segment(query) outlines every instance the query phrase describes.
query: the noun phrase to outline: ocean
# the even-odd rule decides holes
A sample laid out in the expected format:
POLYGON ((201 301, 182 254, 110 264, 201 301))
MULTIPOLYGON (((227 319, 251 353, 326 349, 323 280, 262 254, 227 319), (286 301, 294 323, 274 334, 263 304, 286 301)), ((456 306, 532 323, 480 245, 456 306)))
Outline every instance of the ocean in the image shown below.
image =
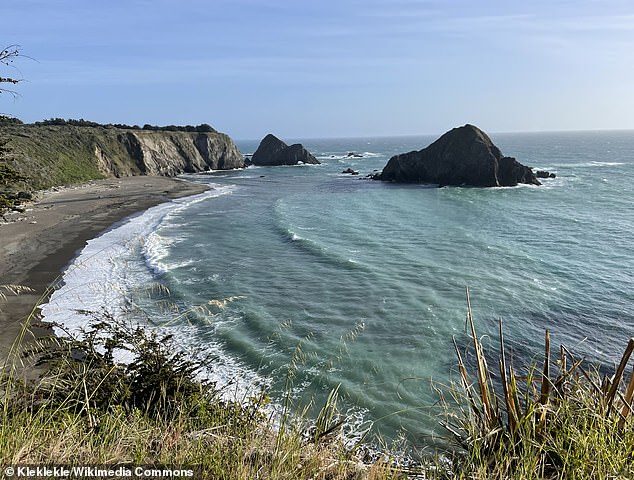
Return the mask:
MULTIPOLYGON (((260 167, 185 176, 188 180, 210 185, 209 192, 157 206, 118 225, 90 243, 68 269, 62 286, 43 309, 45 319, 62 323, 72 331, 88 321, 77 309, 109 312, 173 335, 185 351, 204 351, 212 356, 206 374, 223 387, 225 394, 241 399, 266 387, 275 406, 289 393, 296 404, 322 404, 330 390, 340 384, 341 410, 348 418, 351 439, 366 430, 390 443, 396 439, 416 448, 430 445, 443 433, 436 389, 457 380, 452 338, 466 346, 465 318, 467 307, 465 288, 469 288, 476 327, 495 359, 500 318, 516 366, 540 359, 545 329, 551 332, 553 346, 564 344, 575 353, 610 368, 618 361, 629 338, 634 336, 634 214, 633 209, 634 131, 492 134, 492 139, 505 155, 513 156, 526 165, 557 173, 541 185, 485 189, 391 184, 368 180, 365 176, 381 169, 392 155, 424 148, 436 136, 352 139, 298 140, 322 162, 322 166, 260 167), (348 167, 360 172, 358 176, 341 173, 348 167)), ((254 153, 258 142, 237 142, 243 154, 254 153)))

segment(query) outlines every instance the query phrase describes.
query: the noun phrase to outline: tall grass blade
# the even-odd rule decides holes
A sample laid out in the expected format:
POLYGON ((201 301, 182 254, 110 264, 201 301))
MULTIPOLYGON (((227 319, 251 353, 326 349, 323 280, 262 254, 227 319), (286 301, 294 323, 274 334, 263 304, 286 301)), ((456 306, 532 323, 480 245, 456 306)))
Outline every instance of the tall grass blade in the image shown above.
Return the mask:
POLYGON ((631 338, 629 341, 616 372, 612 380, 610 388, 607 395, 607 407, 606 414, 609 415, 612 407, 613 402, 615 397, 623 375, 625 369, 631 355, 634 350, 634 338, 631 338))
POLYGON ((455 338, 453 338, 454 347, 457 355, 458 361, 458 366, 460 371, 462 382, 468 398, 469 402, 474 413, 482 421, 482 412, 478 407, 473 394, 473 388, 472 384, 469 379, 467 371, 463 360, 458 347, 456 343, 455 338))
POLYGON ((632 401, 634 397, 634 369, 633 369, 630 377, 630 381, 626 389, 625 395, 623 401, 624 401, 624 405, 621 410, 621 417, 618 424, 619 429, 624 429, 623 428, 632 409, 632 401))
POLYGON ((337 403, 338 395, 340 384, 331 390, 324 405, 319 412, 315 425, 315 432, 313 436, 314 443, 316 443, 323 438, 328 436, 344 424, 345 420, 341 419, 337 419, 338 414, 337 403))
POLYGON ((546 405, 548 401, 549 397, 551 384, 550 377, 550 335, 548 330, 546 330, 545 337, 545 356, 543 369, 542 374, 542 380, 540 396, 540 405, 546 405))
POLYGON ((519 420, 517 409, 509 390, 509 385, 507 375, 508 368, 507 365, 503 331, 502 324, 502 320, 500 319, 499 324, 500 346, 500 359, 499 364, 505 402, 507 414, 508 414, 508 427, 510 432, 512 433, 516 430, 519 420))
POLYGON ((466 292, 468 308, 467 314, 467 318, 470 328, 475 351, 477 366, 477 377, 484 419, 487 425, 494 425, 493 408, 489 388, 487 374, 488 370, 484 356, 482 346, 476 334, 468 288, 467 287, 466 292))

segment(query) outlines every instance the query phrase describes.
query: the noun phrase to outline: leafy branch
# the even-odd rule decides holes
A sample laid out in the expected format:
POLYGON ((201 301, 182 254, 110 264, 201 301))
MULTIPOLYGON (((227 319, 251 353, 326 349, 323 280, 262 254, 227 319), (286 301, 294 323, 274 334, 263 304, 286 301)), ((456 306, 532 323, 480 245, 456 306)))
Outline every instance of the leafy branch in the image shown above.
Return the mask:
MULTIPOLYGON (((20 51, 20 47, 17 45, 10 45, 1 50, 0 51, 0 64, 7 66, 13 66, 12 64, 17 57, 21 56, 20 51)), ((0 76, 0 84, 10 84, 14 85, 19 83, 23 80, 17 78, 0 76)), ((14 96, 17 96, 17 92, 1 87, 0 88, 0 93, 9 93, 14 96)))

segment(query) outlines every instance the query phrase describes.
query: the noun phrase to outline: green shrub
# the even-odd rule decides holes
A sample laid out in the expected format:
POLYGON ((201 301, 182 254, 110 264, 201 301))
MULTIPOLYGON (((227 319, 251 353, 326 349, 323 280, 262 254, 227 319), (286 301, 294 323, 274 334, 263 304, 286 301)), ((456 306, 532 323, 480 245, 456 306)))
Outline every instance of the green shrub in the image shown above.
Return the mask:
MULTIPOLYGON (((274 479, 315 479, 330 480, 403 478, 403 474, 384 461, 371 466, 362 463, 335 438, 333 433, 337 428, 336 391, 331 395, 311 435, 306 436, 308 422, 302 417, 286 424, 286 428, 275 430, 276 421, 264 415, 263 406, 268 400, 264 394, 240 403, 222 400, 215 384, 199 379, 200 367, 206 360, 193 360, 180 353, 169 336, 159 336, 139 326, 129 325, 106 314, 85 313, 90 317, 87 327, 78 334, 42 339, 25 350, 24 356, 35 358, 45 367, 41 379, 34 383, 18 382, 12 368, 0 373, 0 397, 3 407, 0 413, 0 464, 64 464, 71 465, 96 464, 195 465, 200 478, 241 479, 261 478, 274 479), (125 363, 117 361, 120 351, 130 355, 125 363)), ((7 293, 17 292, 16 287, 8 287, 7 293)))
POLYGON ((8 140, 4 139, 0 139, 0 216, 2 216, 8 211, 22 211, 20 206, 24 200, 30 199, 30 195, 23 193, 16 193, 15 190, 19 185, 27 181, 27 178, 19 172, 11 165, 7 161, 11 151, 8 140))
POLYGON ((72 413, 85 415, 90 419, 101 413, 120 408, 129 413, 137 411, 150 418, 169 422, 180 418, 190 422, 202 424, 211 417, 235 415, 234 424, 249 423, 261 418, 259 408, 264 399, 256 399, 248 405, 221 401, 215 384, 200 377, 201 367, 208 364, 207 359, 196 360, 191 354, 187 355, 175 346, 170 335, 161 336, 138 325, 129 325, 107 313, 82 312, 92 320, 77 334, 41 339, 26 350, 25 355, 37 358, 36 365, 47 365, 44 377, 32 394, 32 407, 62 407, 72 413), (120 361, 121 354, 126 356, 125 362, 120 361))

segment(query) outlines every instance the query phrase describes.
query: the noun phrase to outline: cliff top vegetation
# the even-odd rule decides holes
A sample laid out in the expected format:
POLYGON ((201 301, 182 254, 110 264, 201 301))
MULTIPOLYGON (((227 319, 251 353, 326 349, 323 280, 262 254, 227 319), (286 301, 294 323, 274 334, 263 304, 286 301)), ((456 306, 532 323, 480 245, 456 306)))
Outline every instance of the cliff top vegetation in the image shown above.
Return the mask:
POLYGON ((50 125, 62 126, 67 125, 81 127, 89 127, 132 130, 165 131, 176 132, 185 132, 216 133, 218 132, 210 125, 206 123, 194 126, 190 125, 181 126, 177 125, 158 126, 149 124, 146 124, 141 127, 137 125, 118 124, 101 124, 97 122, 81 119, 74 119, 53 118, 36 122, 33 125, 52 126, 50 125))

